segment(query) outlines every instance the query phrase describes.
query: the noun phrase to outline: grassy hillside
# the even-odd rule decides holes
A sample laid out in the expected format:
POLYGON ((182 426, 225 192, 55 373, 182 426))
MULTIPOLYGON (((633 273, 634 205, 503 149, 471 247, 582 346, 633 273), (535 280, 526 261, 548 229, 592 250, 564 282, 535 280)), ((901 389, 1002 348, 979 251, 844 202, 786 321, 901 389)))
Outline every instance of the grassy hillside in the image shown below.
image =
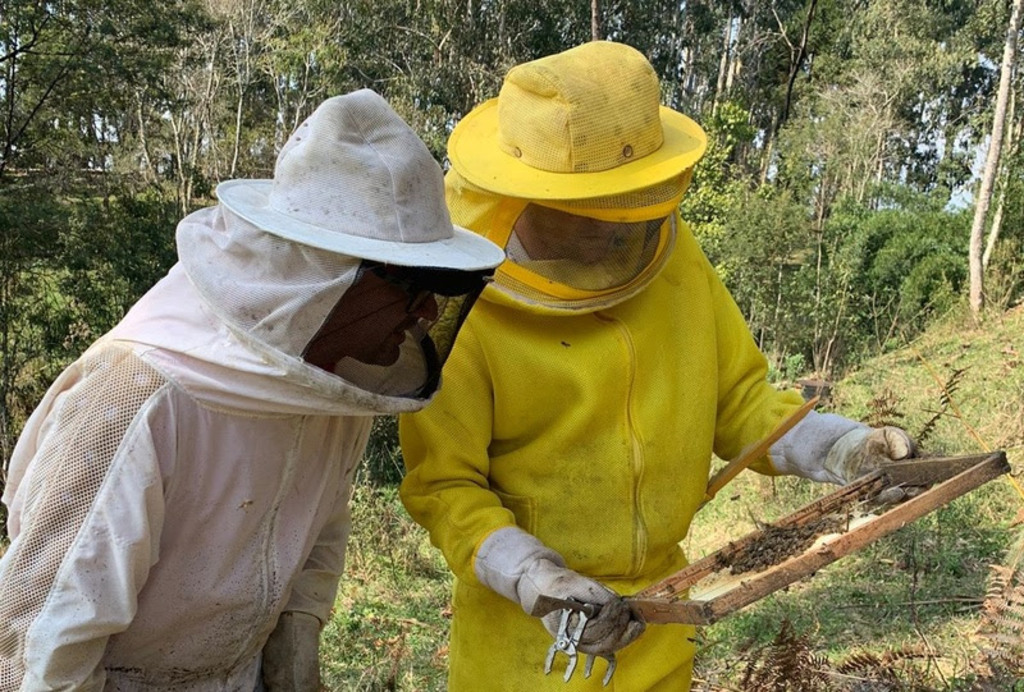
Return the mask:
MULTIPOLYGON (((1002 564, 1019 530, 1014 524, 1024 499, 1006 476, 986 485, 821 571, 700 631, 702 646, 695 672, 695 690, 791 689, 796 690, 1010 690, 1024 671, 1014 669, 1011 648, 975 634, 991 620, 983 610, 992 564, 1002 564)), ((349 566, 325 640, 324 685, 336 690, 441 690, 444 685, 450 577, 437 553, 400 507, 394 488, 362 484, 355 499, 355 530, 349 552, 349 566)), ((1017 309, 979 327, 952 319, 898 351, 869 362, 860 371, 836 384, 832 401, 823 408, 866 421, 898 423, 920 438, 926 454, 956 454, 1003 448, 1016 469, 1024 462, 1024 309, 1017 309)), ((774 479, 743 473, 699 514, 686 546, 693 560, 754 529, 755 522, 777 519, 835 488, 789 478, 774 479)))
MULTIPOLYGON (((1021 531, 1017 524, 1024 502, 1014 478, 1001 477, 862 550, 704 630, 695 689, 763 689, 777 677, 795 684, 781 689, 933 690, 1012 689, 1022 675, 1019 644, 993 647, 992 639, 977 636, 977 630, 1007 627, 983 612, 993 564, 1006 563, 1008 550, 1021 531)), ((1018 309, 980 326, 951 319, 902 349, 872 361, 835 386, 832 401, 818 410, 830 410, 867 422, 900 424, 920 440, 924 455, 963 454, 1004 449, 1016 473, 1024 462, 1024 310, 1018 309)), ((691 556, 697 558, 754 529, 754 520, 771 522, 830 490, 792 478, 771 479, 749 474, 740 477, 699 515, 688 543, 691 556)), ((1019 627, 1010 633, 1019 640, 1019 627)))

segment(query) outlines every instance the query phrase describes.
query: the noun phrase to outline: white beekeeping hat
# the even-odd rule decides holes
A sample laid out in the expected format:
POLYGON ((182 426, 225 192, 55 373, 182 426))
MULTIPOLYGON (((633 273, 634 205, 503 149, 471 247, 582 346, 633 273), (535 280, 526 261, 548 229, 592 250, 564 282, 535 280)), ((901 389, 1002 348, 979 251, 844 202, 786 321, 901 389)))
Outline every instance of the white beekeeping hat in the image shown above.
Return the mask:
POLYGON ((325 100, 294 132, 278 156, 273 180, 229 180, 216 187, 220 203, 237 215, 268 232, 296 242, 353 257, 401 265, 478 271, 495 267, 505 258, 500 249, 476 234, 453 225, 444 202, 442 170, 421 140, 384 99, 368 88, 325 100))

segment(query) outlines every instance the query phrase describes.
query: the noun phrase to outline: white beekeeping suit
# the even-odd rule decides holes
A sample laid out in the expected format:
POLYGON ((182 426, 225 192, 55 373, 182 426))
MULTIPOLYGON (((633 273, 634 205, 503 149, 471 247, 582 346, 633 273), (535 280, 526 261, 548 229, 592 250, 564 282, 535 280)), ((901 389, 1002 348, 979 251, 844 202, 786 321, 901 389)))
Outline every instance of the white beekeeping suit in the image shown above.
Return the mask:
POLYGON ((503 254, 497 247, 451 224, 444 205, 441 172, 423 144, 378 95, 366 90, 329 99, 294 133, 279 156, 273 181, 229 181, 218 188, 220 205, 190 214, 177 227, 179 263, 132 308, 125 318, 58 378, 26 425, 11 459, 3 500, 8 508, 11 545, 0 561, 0 690, 252 690, 260 688, 261 653, 284 612, 327 621, 341 572, 350 524, 348 505, 353 474, 365 446, 373 414, 416 411, 429 400, 461 319, 503 254), (380 338, 389 354, 368 362, 350 354, 324 365, 310 356, 317 346, 383 325, 391 332, 380 338), (373 281, 393 292, 397 281, 426 307, 402 309, 400 323, 386 326, 386 311, 372 312, 373 281))

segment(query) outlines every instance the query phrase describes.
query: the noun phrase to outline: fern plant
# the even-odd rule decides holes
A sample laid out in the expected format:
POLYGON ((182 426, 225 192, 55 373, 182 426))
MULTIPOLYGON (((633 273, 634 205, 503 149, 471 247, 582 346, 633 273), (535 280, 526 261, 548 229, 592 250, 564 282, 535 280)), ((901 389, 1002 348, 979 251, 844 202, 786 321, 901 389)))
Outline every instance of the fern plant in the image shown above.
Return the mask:
POLYGON ((762 690, 766 692, 827 692, 835 688, 828 673, 829 665, 827 658, 814 653, 809 636, 797 633, 790 620, 784 619, 779 632, 771 643, 755 650, 748 660, 742 684, 743 690, 762 690))
POLYGON ((1024 676, 1024 570, 1021 565, 1024 560, 1024 531, 1020 531, 1014 543, 1007 553, 1005 565, 992 565, 986 594, 982 608, 982 621, 977 630, 982 654, 997 671, 1005 671, 1024 676))

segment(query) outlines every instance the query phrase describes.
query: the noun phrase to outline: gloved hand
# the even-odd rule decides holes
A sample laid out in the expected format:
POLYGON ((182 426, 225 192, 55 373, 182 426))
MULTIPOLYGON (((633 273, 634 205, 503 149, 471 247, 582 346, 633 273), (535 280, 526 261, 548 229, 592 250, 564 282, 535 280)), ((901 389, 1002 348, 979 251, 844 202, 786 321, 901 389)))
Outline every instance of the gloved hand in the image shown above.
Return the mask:
POLYGON ((912 457, 916 451, 914 442, 906 432, 900 428, 888 426, 880 428, 856 428, 844 434, 831 446, 824 463, 825 469, 846 484, 877 469, 884 464, 906 459, 912 457))
MULTIPOLYGON (((537 601, 540 595, 563 599, 573 598, 602 606, 597 616, 587 621, 578 649, 584 653, 607 656, 635 640, 644 631, 644 623, 633 618, 632 613, 625 601, 613 591, 595 581, 566 568, 563 558, 533 536, 515 527, 506 527, 496 531, 486 538, 477 552, 474 569, 481 583, 520 605, 527 614, 536 615, 537 601)), ((560 610, 542 616, 543 623, 552 636, 556 635, 560 619, 560 610)))
POLYGON ((262 650, 262 679, 267 692, 317 692, 320 686, 319 669, 319 644, 320 622, 317 617, 307 613, 295 611, 285 611, 280 616, 277 624, 262 650))
MULTIPOLYGON (((520 578, 518 593, 520 604, 528 614, 536 615, 536 600, 542 595, 563 599, 574 599, 588 603, 599 604, 601 608, 596 617, 589 619, 582 633, 578 648, 584 653, 606 656, 622 648, 637 638, 644 631, 644 623, 634 619, 628 605, 613 591, 597 582, 544 558, 533 561, 520 578)), ((562 611, 555 611, 542 615, 541 619, 549 633, 554 637, 558 631, 562 611)), ((575 613, 570 620, 570 630, 575 626, 575 613)))

